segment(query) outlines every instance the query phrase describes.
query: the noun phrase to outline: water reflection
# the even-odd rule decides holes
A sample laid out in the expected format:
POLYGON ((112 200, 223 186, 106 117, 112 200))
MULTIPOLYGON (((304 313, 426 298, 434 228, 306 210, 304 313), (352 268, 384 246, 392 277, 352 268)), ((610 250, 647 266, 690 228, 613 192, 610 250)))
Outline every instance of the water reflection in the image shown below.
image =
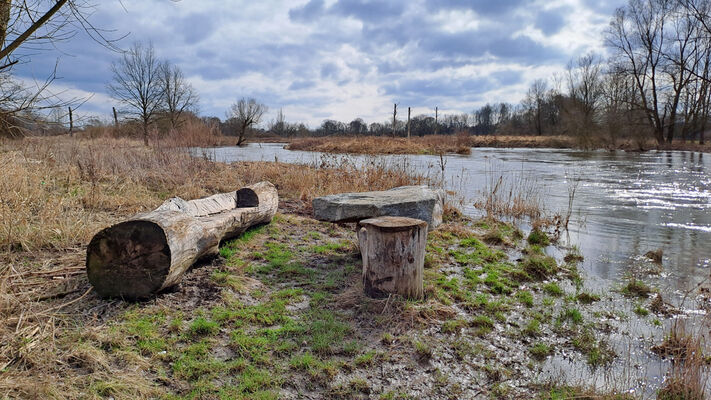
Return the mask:
MULTIPOLYGON (((603 294, 621 286, 626 277, 648 267, 642 257, 647 251, 660 249, 664 251, 663 270, 657 275, 646 275, 645 280, 662 293, 665 300, 685 309, 690 323, 703 312, 689 291, 708 278, 711 265, 711 159, 701 153, 681 152, 659 152, 637 153, 540 149, 473 149, 471 156, 449 155, 442 175, 439 156, 380 156, 389 162, 406 164, 429 176, 442 178, 448 189, 458 192, 467 199, 462 210, 469 215, 481 215, 473 204, 492 180, 524 175, 535 183, 546 209, 556 212, 567 211, 571 184, 578 182, 569 230, 563 239, 564 244, 577 245, 586 259, 580 267, 585 273, 587 290, 603 294)), ((546 362, 541 377, 602 386, 625 387, 634 392, 652 396, 661 382, 666 363, 650 352, 651 344, 659 342, 670 322, 665 320, 661 327, 644 319, 614 318, 608 321, 614 328, 610 335, 617 353, 626 355, 617 360, 614 366, 603 371, 590 371, 579 353, 562 351, 546 362)), ((318 164, 322 157, 335 157, 318 153, 284 150, 281 144, 253 144, 243 148, 196 149, 195 154, 207 154, 219 161, 278 161, 290 163, 318 164)), ((633 303, 616 296, 604 297, 597 305, 601 313, 618 309, 624 315, 633 315, 633 303)), ((357 164, 372 161, 369 156, 343 156, 357 164)))
MULTIPOLYGON (((632 259, 650 250, 661 248, 664 252, 664 262, 668 275, 663 283, 671 290, 684 290, 709 276, 711 229, 711 178, 711 160, 700 153, 670 151, 641 153, 547 149, 474 149, 469 156, 453 155, 447 156, 444 176, 447 187, 462 194, 467 200, 464 210, 466 214, 478 214, 472 204, 493 177, 525 174, 539 185, 546 208, 555 212, 567 209, 570 177, 581 180, 576 193, 568 242, 578 246, 585 257, 584 269, 607 286, 620 281, 629 271, 632 259)), ((219 161, 278 161, 292 163, 315 163, 324 155, 317 153, 285 150, 281 144, 251 144, 242 148, 229 147, 203 150, 219 161)), ((438 156, 381 156, 393 162, 406 162, 423 172, 437 177, 441 172, 438 156)), ((354 162, 366 162, 370 156, 351 156, 354 162)))

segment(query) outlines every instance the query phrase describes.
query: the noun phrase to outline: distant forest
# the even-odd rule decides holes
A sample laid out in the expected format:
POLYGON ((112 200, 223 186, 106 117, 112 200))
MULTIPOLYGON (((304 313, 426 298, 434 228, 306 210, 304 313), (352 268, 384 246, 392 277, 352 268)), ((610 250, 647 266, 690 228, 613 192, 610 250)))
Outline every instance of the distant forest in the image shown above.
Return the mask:
MULTIPOLYGON (((613 141, 619 138, 654 138, 659 144, 693 140, 704 142, 704 132, 711 127, 709 119, 711 108, 711 1, 631 0, 627 6, 617 10, 603 39, 611 55, 607 60, 591 53, 570 62, 564 74, 534 81, 519 104, 499 103, 486 105, 469 113, 441 115, 416 115, 410 119, 410 135, 417 136, 435 133, 449 135, 462 132, 480 135, 567 135, 576 137, 579 143, 613 141)), ((405 136, 407 132, 407 108, 400 105, 398 115, 384 122, 367 124, 359 118, 349 122, 326 120, 318 128, 308 131, 303 125, 286 123, 281 116, 270 123, 267 130, 279 136, 314 135, 388 135, 405 136)))
MULTIPOLYGON (((109 86, 112 97, 121 105, 110 123, 97 120, 84 121, 85 130, 111 128, 114 136, 142 135, 147 144, 149 134, 180 134, 187 121, 194 131, 198 125, 209 132, 238 137, 239 144, 248 136, 269 134, 284 137, 346 135, 422 136, 428 134, 523 135, 561 135, 573 137, 580 146, 592 146, 624 139, 654 140, 658 144, 686 141, 704 143, 706 131, 711 128, 711 0, 630 0, 627 5, 616 10, 603 37, 608 56, 588 54, 570 61, 563 73, 533 82, 522 100, 517 104, 501 103, 487 104, 468 113, 442 115, 433 109, 430 114, 408 117, 408 104, 397 104, 397 110, 383 110, 384 122, 367 123, 359 118, 349 121, 324 120, 319 127, 310 128, 303 124, 289 122, 280 109, 272 121, 262 121, 268 107, 257 100, 242 98, 228 110, 226 119, 198 116, 198 93, 186 80, 178 67, 156 58, 152 46, 135 45, 113 64, 114 80, 109 86), (150 71, 154 87, 137 84, 136 80, 148 75, 131 74, 136 71, 150 71), (146 88, 145 92, 135 92, 135 87, 146 88)), ((17 126, 31 132, 52 134, 65 132, 71 116, 65 104, 53 111, 49 119, 18 118, 32 113, 26 92, 14 89, 11 97, 5 96, 0 114, 3 130, 12 133, 17 126)), ((4 84, 0 89, 15 88, 4 84)))

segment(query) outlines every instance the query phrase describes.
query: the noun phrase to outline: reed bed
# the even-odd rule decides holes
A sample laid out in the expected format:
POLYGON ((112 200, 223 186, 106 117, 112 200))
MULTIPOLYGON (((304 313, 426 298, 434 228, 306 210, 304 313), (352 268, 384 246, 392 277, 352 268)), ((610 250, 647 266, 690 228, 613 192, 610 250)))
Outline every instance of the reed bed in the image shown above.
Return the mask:
POLYGON ((329 153, 374 154, 441 154, 446 153, 469 154, 471 150, 468 137, 460 135, 453 136, 435 135, 429 135, 424 137, 402 138, 367 136, 357 137, 318 137, 294 139, 286 148, 293 150, 315 151, 329 153))

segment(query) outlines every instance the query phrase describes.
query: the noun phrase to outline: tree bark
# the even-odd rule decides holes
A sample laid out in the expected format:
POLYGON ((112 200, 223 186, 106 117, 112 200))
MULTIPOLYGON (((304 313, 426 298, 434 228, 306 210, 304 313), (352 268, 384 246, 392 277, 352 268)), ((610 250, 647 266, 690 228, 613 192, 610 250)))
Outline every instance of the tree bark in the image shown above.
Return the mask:
MULTIPOLYGON (((5 47, 4 44, 0 47, 0 59, 6 58, 33 34, 37 30, 41 27, 58 11, 66 4, 68 0, 58 0, 45 14, 35 21, 23 32, 5 47)), ((2 13, 5 12, 4 8, 12 5, 10 0, 7 5, 3 5, 2 13)), ((4 36, 3 41, 7 38, 4 36)), ((2 34, 6 35, 6 31, 2 34)))
POLYGON ((423 282, 424 260, 427 236, 427 223, 421 220, 404 217, 392 217, 388 216, 368 219, 360 222, 361 227, 358 232, 358 236, 363 262, 363 281, 365 293, 369 296, 377 298, 395 294, 412 299, 421 299, 424 295, 423 282))
POLYGON ((203 257, 218 254, 219 242, 239 235, 253 225, 269 223, 277 211, 278 197, 276 188, 270 182, 261 182, 233 192, 218 194, 207 198, 189 201, 178 198, 169 199, 154 211, 138 215, 129 220, 106 228, 94 236, 87 249, 86 269, 89 280, 101 297, 118 297, 128 299, 142 299, 178 283, 184 273, 194 262, 203 257))
POLYGON ((73 112, 71 107, 68 107, 69 123, 69 133, 70 137, 73 137, 73 112))
POLYGON ((148 120, 144 119, 143 124, 143 134, 144 144, 147 148, 149 146, 149 142, 148 127, 148 120))

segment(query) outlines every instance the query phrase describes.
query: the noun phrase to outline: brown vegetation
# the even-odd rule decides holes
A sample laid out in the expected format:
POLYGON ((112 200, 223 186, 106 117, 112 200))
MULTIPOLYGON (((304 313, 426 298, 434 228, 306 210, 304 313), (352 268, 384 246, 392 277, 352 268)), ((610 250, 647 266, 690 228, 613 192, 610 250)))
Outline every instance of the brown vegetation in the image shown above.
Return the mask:
POLYGON ((688 331, 683 320, 676 320, 672 325, 663 343, 652 348, 653 351, 663 357, 672 359, 672 368, 667 375, 663 386, 659 391, 657 398, 663 400, 683 399, 688 400, 700 400, 705 398, 708 368, 708 363, 703 351, 704 341, 703 334, 688 331))
POLYGON ((456 135, 427 135, 410 139, 402 138, 367 136, 354 137, 350 136, 336 136, 293 139, 287 148, 293 150, 317 151, 331 153, 378 154, 437 154, 446 153, 469 154, 472 147, 486 147, 509 148, 521 147, 530 148, 562 148, 575 147, 572 138, 561 136, 544 136, 540 137, 526 136, 471 136, 464 134, 456 135))
POLYGON ((105 138, 96 139, 36 138, 0 142, 0 164, 5 167, 0 177, 0 325, 0 372, 12 365, 11 371, 3 372, 0 394, 19 387, 32 387, 27 371, 33 369, 32 375, 57 373, 55 363, 75 363, 90 372, 94 369, 106 371, 111 369, 100 356, 81 353, 81 344, 69 355, 57 349, 54 339, 78 324, 87 326, 113 312, 112 303, 100 302, 90 291, 83 268, 84 249, 89 239, 100 229, 135 213, 152 209, 168 197, 177 196, 190 199, 235 189, 250 183, 266 180, 273 182, 279 189, 281 210, 307 213, 313 196, 348 191, 380 190, 402 185, 426 183, 426 178, 376 163, 359 170, 348 164, 314 166, 259 162, 226 164, 189 156, 177 146, 191 142, 189 130, 176 142, 154 141, 154 147, 146 147, 136 140, 105 138))
POLYGON ((689 142, 658 146, 653 140, 636 140, 618 141, 613 144, 602 141, 598 143, 587 142, 584 146, 573 137, 567 136, 509 136, 487 135, 427 135, 408 139, 399 137, 369 136, 337 136, 298 138, 292 139, 287 148, 291 150, 314 151, 330 153, 369 154, 437 154, 447 153, 470 154, 472 147, 513 148, 595 148, 611 150, 641 151, 654 150, 681 150, 711 152, 711 144, 701 145, 689 142))
POLYGON ((410 139, 402 138, 367 136, 359 137, 338 136, 334 137, 318 137, 295 139, 286 147, 291 150, 315 151, 331 153, 376 154, 434 154, 447 153, 470 154, 470 146, 468 137, 456 136, 429 135, 410 139))

